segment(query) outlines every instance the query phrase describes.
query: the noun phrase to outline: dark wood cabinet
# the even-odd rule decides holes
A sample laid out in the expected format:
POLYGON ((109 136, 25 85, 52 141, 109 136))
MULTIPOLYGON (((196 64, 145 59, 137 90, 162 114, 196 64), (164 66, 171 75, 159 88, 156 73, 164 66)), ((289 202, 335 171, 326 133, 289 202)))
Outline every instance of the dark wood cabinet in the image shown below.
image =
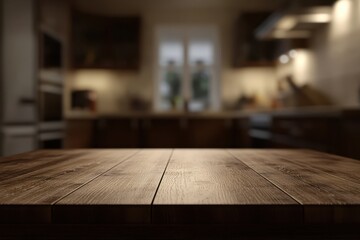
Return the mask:
POLYGON ((72 64, 74 68, 92 68, 115 69, 136 70, 139 68, 140 56, 140 31, 141 21, 140 17, 135 16, 117 17, 96 16, 75 11, 73 15, 72 44, 72 64))
POLYGON ((341 130, 342 133, 339 139, 341 142, 341 146, 342 152, 344 156, 353 158, 358 159, 360 160, 360 112, 356 110, 350 110, 345 113, 344 120, 342 121, 341 130))
POLYGON ((91 147, 102 148, 301 148, 312 149, 353 158, 360 159, 360 116, 358 111, 344 111, 338 110, 321 112, 313 111, 288 111, 281 112, 257 113, 240 116, 198 116, 194 115, 174 116, 159 116, 153 115, 113 117, 105 117, 97 119, 69 120, 67 124, 67 134, 65 144, 66 148, 87 148, 91 147))
POLYGON ((335 142, 338 136, 339 126, 339 119, 336 117, 310 117, 274 117, 272 127, 272 143, 273 147, 306 148, 332 153, 339 153, 339 148, 335 142))
POLYGON ((260 66, 270 66, 275 64, 277 55, 278 41, 274 40, 263 40, 261 41, 256 38, 255 33, 256 29, 270 16, 270 12, 243 12, 239 17, 236 23, 235 32, 234 46, 233 59, 233 67, 260 66))
POLYGON ((143 120, 143 129, 144 147, 149 148, 181 148, 185 147, 186 137, 186 125, 184 124, 186 120, 181 118, 175 117, 171 117, 167 118, 148 118, 143 120))
POLYGON ((94 135, 95 125, 96 120, 84 119, 73 119, 67 121, 67 124, 65 138, 64 147, 68 149, 71 148, 92 148, 94 145, 95 133, 94 135))
POLYGON ((215 118, 211 119, 203 118, 191 118, 187 120, 186 133, 186 147, 197 148, 229 148, 234 147, 235 141, 234 121, 230 118, 215 118))
POLYGON ((95 136, 95 147, 100 148, 136 148, 141 146, 140 137, 140 120, 136 118, 115 118, 113 119, 100 119, 96 121, 95 136))
POLYGON ((248 147, 246 126, 240 126, 244 120, 237 122, 236 118, 224 117, 188 117, 170 116, 162 117, 147 116, 145 117, 125 117, 103 118, 91 120, 72 120, 68 121, 68 129, 66 141, 67 148, 85 148, 89 147, 102 148, 221 148, 248 147))
POLYGON ((234 126, 233 131, 235 132, 234 141, 234 147, 249 148, 251 147, 251 142, 252 144, 251 138, 249 134, 250 126, 250 121, 249 117, 242 117, 234 119, 234 126))

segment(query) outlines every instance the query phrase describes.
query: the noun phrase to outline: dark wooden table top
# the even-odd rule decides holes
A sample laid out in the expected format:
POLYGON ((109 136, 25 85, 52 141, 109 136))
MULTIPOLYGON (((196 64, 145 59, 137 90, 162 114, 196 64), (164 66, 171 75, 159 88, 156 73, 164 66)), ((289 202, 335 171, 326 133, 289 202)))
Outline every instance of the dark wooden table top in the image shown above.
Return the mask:
POLYGON ((0 223, 5 224, 19 223, 96 224, 108 223, 115 224, 269 224, 360 224, 360 161, 307 150, 280 150, 160 149, 129 149, 113 150, 46 150, 27 153, 0 159, 0 223))

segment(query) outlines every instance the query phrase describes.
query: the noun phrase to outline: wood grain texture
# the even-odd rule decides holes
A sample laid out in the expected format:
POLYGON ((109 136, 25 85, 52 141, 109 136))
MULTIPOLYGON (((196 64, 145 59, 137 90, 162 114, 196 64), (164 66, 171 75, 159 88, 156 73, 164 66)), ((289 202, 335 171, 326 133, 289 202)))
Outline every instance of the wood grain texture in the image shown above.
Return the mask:
POLYGON ((316 153, 312 151, 296 150, 229 150, 233 155, 280 188, 303 205, 305 223, 332 223, 339 224, 360 223, 360 184, 354 181, 355 175, 352 176, 351 172, 360 171, 360 164, 355 161, 350 161, 338 162, 337 158, 331 155, 316 153), (346 176, 346 169, 351 166, 349 170, 349 177, 346 176), (333 161, 337 162, 332 164, 333 161))
POLYGON ((57 150, 32 152, 0 159, 0 224, 22 223, 61 224, 136 224, 159 226, 169 225, 214 224, 234 224, 243 228, 268 225, 285 226, 305 226, 309 224, 331 225, 360 224, 360 162, 349 159, 307 150, 252 150, 188 149, 120 150, 110 149, 108 150, 57 150))
MULTIPOLYGON (((72 150, 66 151, 56 150, 54 151, 41 151, 29 154, 25 158, 15 159, 8 161, 8 167, 4 166, 0 174, 0 178, 5 179, 0 182, 0 222, 49 222, 51 215, 51 205, 70 193, 106 171, 120 163, 128 157, 136 153, 136 150, 124 150, 120 151, 116 150, 72 150), (12 179, 7 177, 12 175, 12 179)), ((7 161, 1 161, 2 164, 7 161)))
POLYGON ((281 151, 280 155, 275 152, 273 153, 281 157, 285 157, 299 164, 305 165, 307 167, 314 168, 322 171, 328 174, 336 176, 356 183, 360 183, 360 164, 358 160, 348 158, 320 152, 309 150, 302 150, 301 154, 297 151, 281 151))
POLYGON ((56 222, 77 223, 89 222, 94 223, 142 223, 150 222, 151 212, 151 205, 162 176, 171 154, 172 150, 160 150, 144 150, 123 162, 116 167, 102 175, 93 181, 74 192, 57 203, 54 207, 53 212, 53 216, 56 222))
POLYGON ((246 165, 239 161, 224 150, 197 150, 175 150, 170 161, 161 183, 153 205, 153 221, 159 223, 171 223, 175 224, 188 223, 248 223, 283 222, 292 223, 295 221, 302 221, 301 208, 298 203, 269 182, 246 165))

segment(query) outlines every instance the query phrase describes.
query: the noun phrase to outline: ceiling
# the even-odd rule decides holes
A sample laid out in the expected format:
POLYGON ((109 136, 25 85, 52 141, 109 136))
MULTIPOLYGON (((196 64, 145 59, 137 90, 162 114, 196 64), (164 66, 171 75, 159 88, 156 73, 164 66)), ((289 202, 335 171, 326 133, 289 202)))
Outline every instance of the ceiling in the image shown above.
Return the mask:
POLYGON ((277 10, 284 2, 288 2, 290 0, 73 0, 76 8, 85 11, 96 13, 110 14, 123 13, 124 11, 141 12, 148 10, 169 10, 208 9, 236 9, 246 11, 277 10))

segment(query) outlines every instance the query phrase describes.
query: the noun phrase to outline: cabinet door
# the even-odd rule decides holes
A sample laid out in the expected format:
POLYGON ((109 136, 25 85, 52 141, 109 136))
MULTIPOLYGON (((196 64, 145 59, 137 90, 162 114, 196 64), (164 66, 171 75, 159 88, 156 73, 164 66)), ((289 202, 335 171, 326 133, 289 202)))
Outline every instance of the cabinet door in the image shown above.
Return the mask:
POLYGON ((1 88, 3 100, 3 121, 7 123, 26 123, 35 122, 36 118, 35 76, 36 66, 36 43, 35 20, 34 1, 30 0, 2 0, 3 22, 2 31, 2 59, 3 67, 1 88))
POLYGON ((97 123, 95 137, 95 141, 96 147, 103 148, 135 148, 140 147, 140 140, 139 136, 140 132, 140 124, 138 119, 128 118, 120 118, 118 119, 100 119, 97 123))
POLYGON ((277 147, 291 146, 297 148, 306 148, 333 153, 337 153, 338 150, 336 145, 333 140, 337 138, 339 129, 335 118, 319 117, 278 117, 274 118, 273 125, 273 140, 277 147))
POLYGON ((65 140, 64 144, 65 148, 90 148, 94 147, 94 136, 95 124, 95 120, 87 119, 83 120, 79 119, 75 119, 73 120, 68 120, 66 123, 66 129, 65 140))
POLYGON ((343 135, 341 139, 341 143, 339 143, 338 141, 339 146, 341 144, 342 146, 342 150, 341 155, 342 155, 360 160, 360 119, 349 119, 344 121, 343 126, 343 131, 342 133, 343 135))
POLYGON ((69 12, 69 2, 61 0, 38 0, 39 20, 42 28, 46 28, 43 30, 48 30, 52 32, 55 36, 68 36, 68 27, 70 26, 69 19, 70 19, 69 12))
POLYGON ((143 123, 144 133, 144 147, 155 148, 180 148, 185 146, 184 138, 186 129, 186 120, 179 118, 163 118, 159 119, 153 118, 155 119, 145 119, 143 123))
POLYGON ((255 66, 271 66, 275 64, 276 54, 278 42, 273 40, 261 41, 257 40, 255 33, 256 29, 270 16, 271 12, 243 12, 239 17, 236 23, 234 46, 233 65, 234 67, 255 66))
POLYGON ((250 128, 250 121, 248 117, 242 117, 244 118, 235 119, 234 121, 235 127, 234 125, 235 137, 235 146, 233 147, 240 148, 249 148, 252 146, 252 142, 251 138, 249 134, 250 128))
POLYGON ((140 32, 141 22, 139 17, 109 17, 99 16, 78 12, 74 12, 73 17, 73 26, 72 30, 73 44, 73 52, 72 63, 75 68, 94 68, 115 69, 136 70, 139 68, 140 50, 140 32))
POLYGON ((234 147, 235 137, 235 131, 233 131, 233 121, 230 119, 211 119, 191 118, 188 123, 186 143, 186 147, 197 148, 223 148, 234 147))

